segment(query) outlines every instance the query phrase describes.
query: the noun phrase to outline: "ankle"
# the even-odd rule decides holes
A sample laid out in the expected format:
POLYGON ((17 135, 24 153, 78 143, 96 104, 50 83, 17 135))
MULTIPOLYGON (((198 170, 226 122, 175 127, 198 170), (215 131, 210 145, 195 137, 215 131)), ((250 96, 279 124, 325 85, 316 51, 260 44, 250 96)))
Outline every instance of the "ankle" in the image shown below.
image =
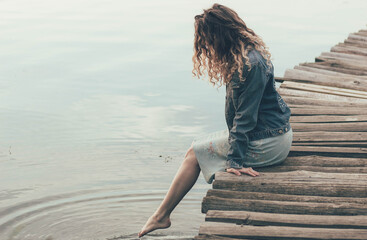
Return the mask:
POLYGON ((161 221, 170 217, 170 215, 168 214, 156 212, 156 213, 153 214, 154 217, 159 221, 161 221))

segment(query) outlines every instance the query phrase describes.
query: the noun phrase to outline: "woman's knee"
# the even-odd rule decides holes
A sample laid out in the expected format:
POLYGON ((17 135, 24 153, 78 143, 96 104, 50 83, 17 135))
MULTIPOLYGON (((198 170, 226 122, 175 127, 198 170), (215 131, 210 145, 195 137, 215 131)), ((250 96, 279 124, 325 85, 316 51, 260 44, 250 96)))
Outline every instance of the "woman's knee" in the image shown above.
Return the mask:
POLYGON ((192 145, 187 151, 185 155, 185 160, 186 162, 190 162, 198 164, 196 156, 192 145))
POLYGON ((190 146, 185 155, 185 158, 195 156, 195 152, 194 151, 193 146, 190 146))

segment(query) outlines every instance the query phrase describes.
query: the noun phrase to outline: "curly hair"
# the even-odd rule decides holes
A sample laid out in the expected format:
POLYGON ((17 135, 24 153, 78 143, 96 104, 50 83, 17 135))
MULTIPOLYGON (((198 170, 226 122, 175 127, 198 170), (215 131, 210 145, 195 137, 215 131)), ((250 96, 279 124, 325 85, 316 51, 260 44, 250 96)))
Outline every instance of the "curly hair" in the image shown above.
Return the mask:
POLYGON ((209 81, 214 85, 220 86, 228 84, 237 69, 241 80, 244 81, 243 70, 243 59, 245 59, 245 63, 248 67, 249 72, 251 68, 251 64, 247 55, 251 49, 255 49, 267 60, 267 65, 271 66, 270 59, 271 55, 265 44, 259 36, 255 34, 253 30, 247 27, 245 23, 238 15, 235 11, 225 6, 215 3, 212 7, 207 9, 201 14, 195 16, 194 54, 192 58, 193 62, 193 76, 199 77, 204 75, 206 70, 209 77, 209 81))

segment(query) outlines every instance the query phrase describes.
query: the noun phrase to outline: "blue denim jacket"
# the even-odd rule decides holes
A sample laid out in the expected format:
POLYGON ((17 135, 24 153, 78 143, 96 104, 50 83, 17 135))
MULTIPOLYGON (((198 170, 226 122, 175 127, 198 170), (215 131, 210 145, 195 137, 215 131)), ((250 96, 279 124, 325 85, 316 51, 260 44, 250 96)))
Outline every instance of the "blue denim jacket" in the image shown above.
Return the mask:
POLYGON ((251 65, 250 72, 244 63, 243 73, 245 77, 245 81, 240 81, 238 72, 235 72, 231 80, 226 86, 226 92, 225 113, 226 121, 229 131, 228 141, 230 146, 227 157, 226 168, 242 168, 248 147, 248 142, 269 137, 277 136, 288 132, 291 127, 289 121, 291 114, 290 109, 279 94, 276 89, 274 77, 274 68, 272 64, 270 68, 266 63, 266 61, 256 49, 251 49, 248 54, 251 65))

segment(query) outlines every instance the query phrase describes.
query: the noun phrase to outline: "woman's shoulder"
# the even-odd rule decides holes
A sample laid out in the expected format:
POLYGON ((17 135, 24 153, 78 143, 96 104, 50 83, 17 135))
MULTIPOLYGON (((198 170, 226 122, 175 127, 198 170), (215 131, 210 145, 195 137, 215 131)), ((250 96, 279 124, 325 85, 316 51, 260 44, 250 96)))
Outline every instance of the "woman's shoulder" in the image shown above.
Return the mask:
POLYGON ((264 64, 265 60, 266 61, 262 55, 257 49, 253 48, 250 50, 249 51, 247 55, 249 59, 251 65, 264 64))
MULTIPOLYGON (((273 70, 273 66, 271 62, 271 67, 268 66, 266 60, 259 51, 254 48, 253 48, 248 51, 247 56, 249 60, 250 64, 250 69, 249 66, 245 63, 246 61, 243 57, 243 77, 247 79, 248 75, 258 70, 263 71, 268 73, 272 71, 273 70)), ((233 79, 239 80, 239 74, 237 70, 236 70, 233 76, 233 79)))
POLYGON ((251 68, 250 70, 254 68, 260 68, 267 72, 271 72, 275 69, 272 68, 274 68, 271 60, 269 60, 270 62, 270 66, 267 61, 264 57, 257 49, 253 48, 248 52, 249 63, 250 61, 251 68))

